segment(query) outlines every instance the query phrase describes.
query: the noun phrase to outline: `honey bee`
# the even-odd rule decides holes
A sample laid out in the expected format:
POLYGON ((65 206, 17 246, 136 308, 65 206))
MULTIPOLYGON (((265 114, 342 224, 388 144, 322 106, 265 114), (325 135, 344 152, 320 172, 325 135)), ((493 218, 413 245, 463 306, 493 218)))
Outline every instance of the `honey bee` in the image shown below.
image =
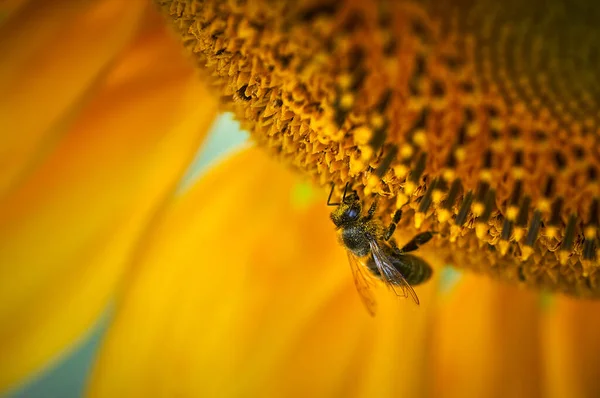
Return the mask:
POLYGON ((433 237, 433 233, 427 232, 418 234, 400 249, 392 237, 402 214, 400 210, 396 211, 388 228, 384 227, 382 223, 374 218, 377 205, 376 200, 369 208, 366 215, 362 215, 362 203, 355 190, 348 194, 346 186, 340 203, 331 203, 331 197, 334 189, 333 185, 327 202, 327 206, 337 206, 330 216, 338 231, 340 240, 346 249, 350 265, 357 290, 370 315, 374 316, 376 311, 376 303, 371 289, 372 285, 371 278, 364 273, 365 267, 375 277, 381 279, 395 294, 406 298, 410 296, 413 302, 418 305, 420 300, 411 285, 417 285, 425 282, 431 277, 432 271, 430 265, 421 258, 408 254, 427 242, 433 237))

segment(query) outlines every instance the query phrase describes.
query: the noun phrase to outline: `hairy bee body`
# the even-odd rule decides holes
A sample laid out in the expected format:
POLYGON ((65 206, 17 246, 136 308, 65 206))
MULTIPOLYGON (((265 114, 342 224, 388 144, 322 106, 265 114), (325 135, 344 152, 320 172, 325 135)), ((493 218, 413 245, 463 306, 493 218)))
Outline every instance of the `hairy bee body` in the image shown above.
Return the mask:
POLYGON ((411 285, 417 285, 425 282, 432 276, 432 268, 421 258, 406 253, 416 250, 420 245, 424 244, 432 238, 433 234, 429 232, 419 234, 400 249, 396 245, 395 240, 391 238, 401 215, 400 211, 396 212, 389 227, 385 229, 381 222, 373 217, 376 209, 376 201, 369 209, 366 215, 362 215, 362 204, 357 194, 353 192, 347 196, 345 189, 341 203, 331 204, 329 196, 328 205, 338 206, 332 212, 330 216, 338 231, 340 243, 346 248, 355 283, 362 300, 371 314, 375 315, 375 301, 371 293, 369 280, 363 275, 361 268, 366 268, 374 276, 380 279, 398 295, 406 297, 410 296, 417 305, 419 300, 411 285))
POLYGON ((340 240, 345 247, 359 257, 369 256, 371 251, 368 239, 369 236, 377 236, 382 228, 378 223, 373 220, 362 223, 359 221, 348 223, 339 229, 340 240))

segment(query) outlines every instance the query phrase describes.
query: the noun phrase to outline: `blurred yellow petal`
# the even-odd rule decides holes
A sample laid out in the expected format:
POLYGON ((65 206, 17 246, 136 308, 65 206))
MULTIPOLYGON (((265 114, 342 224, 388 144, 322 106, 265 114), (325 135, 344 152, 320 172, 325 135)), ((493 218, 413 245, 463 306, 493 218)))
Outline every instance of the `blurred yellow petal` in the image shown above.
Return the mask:
MULTIPOLYGON (((0 389, 6 388, 42 366, 75 341, 97 318, 108 302, 141 235, 167 196, 171 194, 196 151, 216 112, 216 104, 163 28, 146 26, 141 34, 107 74, 92 100, 82 109, 55 148, 22 183, 0 202, 0 363, 0 389)), ((51 98, 49 93, 30 92, 30 96, 39 95, 51 98)), ((20 139, 29 140, 32 136, 15 134, 20 139)))
POLYGON ((426 349, 427 341, 424 331, 429 320, 436 283, 431 283, 418 290, 423 303, 420 308, 381 289, 379 315, 374 319, 368 316, 356 293, 344 249, 338 245, 324 200, 300 207, 292 199, 294 177, 256 149, 249 149, 211 170, 193 189, 173 202, 144 243, 138 262, 100 352, 90 387, 90 396, 262 396, 395 396, 404 393, 411 397, 427 388, 426 358, 420 354, 426 349))
POLYGON ((73 121, 83 102, 89 99, 91 92, 107 72, 110 66, 131 40, 146 8, 145 2, 141 0, 125 1, 118 0, 84 1, 60 0, 56 1, 34 0, 19 8, 0 28, 0 53, 4 55, 0 67, 0 127, 2 143, 0 150, 0 196, 22 179, 24 173, 30 172, 43 155, 49 152, 65 132, 65 128, 73 121))
POLYGON ((2 0, 0 3, 0 25, 6 21, 30 0, 2 0))
POLYGON ((433 363, 431 378, 435 386, 435 397, 534 397, 540 395, 539 304, 538 297, 536 293, 493 281, 481 276, 469 274, 463 276, 451 293, 439 302, 439 311, 434 318, 432 342, 433 363))
POLYGON ((600 303, 591 301, 575 300, 563 297, 556 297, 546 314, 543 325, 544 335, 542 341, 546 355, 544 363, 546 372, 545 377, 546 397, 567 397, 581 398, 586 397, 600 397, 600 303))

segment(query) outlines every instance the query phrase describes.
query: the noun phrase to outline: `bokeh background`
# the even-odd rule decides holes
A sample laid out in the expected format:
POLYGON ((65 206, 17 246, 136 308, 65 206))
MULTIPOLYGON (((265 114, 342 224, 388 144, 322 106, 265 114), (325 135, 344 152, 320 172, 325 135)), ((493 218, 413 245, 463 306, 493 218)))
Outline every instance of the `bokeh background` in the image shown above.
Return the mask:
MULTIPOLYGON (((84 396, 88 376, 90 372, 98 349, 111 319, 112 309, 110 304, 94 326, 77 343, 64 352, 42 371, 16 389, 7 393, 2 397, 9 398, 76 398, 84 396)), ((195 158, 181 182, 180 189, 185 189, 196 180, 213 164, 218 162, 232 153, 250 144, 248 133, 240 129, 239 123, 228 113, 224 113, 215 120, 208 136, 203 145, 199 148, 195 158)), ((441 271, 441 278, 440 291, 449 290, 460 278, 461 272, 446 265, 441 271)))
MULTIPOLYGON (((42 372, 16 390, 6 394, 5 398, 73 398, 83 396, 87 377, 91 369, 96 352, 111 317, 111 310, 110 305, 93 328, 74 346, 69 351, 64 353, 42 372)), ((210 165, 232 152, 248 144, 248 134, 240 129, 239 123, 234 120, 231 115, 226 113, 216 119, 205 142, 198 150, 197 156, 190 166, 186 175, 182 181, 180 188, 185 188, 195 181, 210 165)))

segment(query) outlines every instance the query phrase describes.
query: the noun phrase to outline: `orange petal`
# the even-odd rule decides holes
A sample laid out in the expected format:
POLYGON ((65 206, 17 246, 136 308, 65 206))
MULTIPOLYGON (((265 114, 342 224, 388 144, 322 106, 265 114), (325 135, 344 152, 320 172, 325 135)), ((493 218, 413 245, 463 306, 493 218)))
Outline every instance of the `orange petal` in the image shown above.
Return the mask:
POLYGON ((41 156, 49 152, 65 132, 65 126, 71 123, 83 101, 88 100, 95 85, 99 83, 110 65, 131 40, 136 31, 145 8, 144 0, 123 1, 119 0, 84 1, 61 0, 55 1, 35 0, 19 7, 0 28, 0 53, 4 55, 0 66, 0 136, 2 143, 0 150, 0 195, 4 194, 22 178, 24 173, 32 171, 41 156))
POLYGON ((161 28, 147 29, 107 75, 99 92, 76 118, 57 146, 21 184, 0 202, 0 363, 0 389, 13 384, 41 366, 71 343, 94 322, 109 300, 141 235, 167 196, 172 193, 197 149, 216 112, 216 105, 180 52, 179 47, 161 28))
POLYGON ((439 301, 439 313, 434 317, 432 347, 433 368, 430 376, 434 387, 434 397, 534 397, 540 394, 539 331, 539 301, 536 293, 500 283, 477 275, 465 274, 444 301, 439 301))
MULTIPOLYGON (((424 329, 429 321, 427 303, 418 308, 403 299, 399 302, 386 291, 381 293, 379 315, 372 320, 362 306, 355 290, 344 249, 338 245, 323 195, 310 205, 300 206, 292 198, 294 178, 256 149, 251 149, 232 158, 211 171, 192 189, 172 203, 145 242, 122 303, 120 303, 95 367, 90 390, 91 396, 302 396, 396 396, 400 393, 415 394, 425 388, 427 382, 423 352, 426 343, 424 329)), ((435 282, 419 290, 423 303, 432 302, 435 282)))
POLYGON ((3 0, 0 4, 0 26, 8 20, 14 13, 18 12, 20 8, 24 6, 29 0, 3 0))
POLYGON ((545 397, 600 397, 600 303, 591 301, 577 300, 557 296, 549 309, 545 312, 543 327, 544 332, 542 342, 544 348, 545 380, 545 397))

